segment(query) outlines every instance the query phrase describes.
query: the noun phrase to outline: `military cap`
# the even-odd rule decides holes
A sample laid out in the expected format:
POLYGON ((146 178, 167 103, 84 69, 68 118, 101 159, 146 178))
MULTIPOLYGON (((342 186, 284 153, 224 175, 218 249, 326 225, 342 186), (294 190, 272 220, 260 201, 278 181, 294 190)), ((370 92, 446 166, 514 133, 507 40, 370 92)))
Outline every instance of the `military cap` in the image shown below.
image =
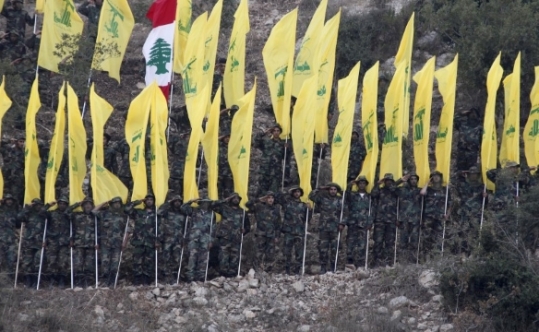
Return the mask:
POLYGON ((92 198, 87 196, 88 197, 86 197, 82 200, 81 204, 87 203, 88 202, 93 204, 94 202, 92 198))
POLYGON ((272 129, 276 129, 276 128, 280 130, 282 133, 282 128, 280 124, 276 123, 270 128, 272 129))
POLYGON ((17 2, 23 4, 23 1, 21 0, 15 0, 12 2, 17 3, 17 2))
POLYGON ((270 196, 275 197, 275 193, 272 191, 267 191, 265 196, 270 196))
POLYGON ((235 192, 233 193, 232 193, 231 197, 238 197, 241 202, 242 198, 239 194, 240 193, 235 192))
POLYGON ((505 168, 514 167, 520 167, 520 164, 519 164, 514 161, 508 161, 505 166, 505 168))
POLYGON ((31 203, 34 204, 38 204, 43 205, 43 201, 42 203, 41 199, 37 198, 33 198, 35 199, 32 199, 31 203))
POLYGON ((113 198, 110 200, 110 203, 114 203, 118 202, 122 203, 122 201, 121 197, 118 196, 113 198))
POLYGON ((468 171, 468 173, 474 174, 481 173, 481 172, 476 166, 472 166, 468 171))
POLYGON ((294 191, 298 190, 299 191, 300 191, 302 197, 304 195, 304 191, 301 187, 296 185, 296 186, 291 187, 288 191, 291 195, 294 191))
POLYGON ((9 194, 5 194, 3 198, 3 200, 11 199, 14 200, 14 199, 13 195, 9 194))
POLYGON ((364 183, 369 184, 369 182, 365 176, 363 175, 361 175, 357 177, 354 182, 358 183, 359 182, 366 182, 364 183))
POLYGON ((145 197, 145 199, 150 198, 151 198, 155 199, 155 195, 152 193, 148 193, 145 197))
POLYGON ((432 171, 430 175, 430 177, 432 177, 436 175, 441 176, 439 177, 443 177, 443 175, 440 171, 436 170, 434 171, 432 171))
POLYGON ((331 182, 329 183, 325 186, 330 187, 334 187, 336 188, 338 192, 342 192, 342 188, 337 183, 331 182))
POLYGON ((183 201, 183 198, 179 195, 174 195, 170 200, 170 202, 179 201, 183 201))
POLYGON ((386 173, 383 178, 383 180, 390 180, 394 181, 394 178, 392 173, 386 173))
POLYGON ((230 108, 231 112, 232 110, 236 111, 239 110, 239 106, 237 105, 232 105, 230 108))
POLYGON ((414 172, 410 172, 412 173, 409 173, 410 178, 415 177, 418 181, 420 177, 414 172))
POLYGON ((57 202, 63 202, 69 204, 69 200, 67 199, 68 198, 62 195, 58 200, 57 198, 57 202))
POLYGON ((24 135, 18 135, 16 139, 17 140, 24 140, 25 142, 26 138, 24 135))

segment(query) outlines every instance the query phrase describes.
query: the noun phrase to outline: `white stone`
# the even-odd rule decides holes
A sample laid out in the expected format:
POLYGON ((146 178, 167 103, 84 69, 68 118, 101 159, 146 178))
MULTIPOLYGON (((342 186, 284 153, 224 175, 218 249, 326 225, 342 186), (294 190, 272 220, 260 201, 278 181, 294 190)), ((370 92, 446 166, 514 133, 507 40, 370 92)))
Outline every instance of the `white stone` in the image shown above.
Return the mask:
POLYGON ((428 289, 438 285, 439 284, 438 277, 438 276, 434 271, 430 270, 424 270, 420 275, 418 281, 421 286, 428 289))
POLYGON ((417 319, 413 317, 410 317, 407 322, 409 325, 413 325, 417 323, 417 319))
POLYGON ((255 289, 247 289, 247 295, 252 296, 254 296, 258 294, 257 290, 255 289))
POLYGON ((206 288, 202 287, 197 287, 195 290, 195 296, 198 297, 203 297, 207 295, 207 293, 208 293, 206 288))
POLYGON ((204 297, 196 297, 193 299, 193 303, 198 306, 201 307, 205 306, 208 302, 204 297))
POLYGON ((249 279, 249 286, 252 288, 258 288, 259 284, 259 280, 257 279, 249 279))
POLYGON ((453 331, 454 329, 454 328, 453 324, 444 324, 440 326, 439 331, 442 332, 446 332, 453 331))
POLYGON ((304 325, 300 326, 297 330, 299 332, 309 332, 311 329, 310 325, 304 325))
POLYGON ((129 294, 129 297, 132 301, 136 301, 138 298, 138 294, 137 292, 133 292, 129 294))
POLYGON ((239 283, 237 290, 239 292, 245 292, 249 287, 249 281, 247 280, 241 280, 239 283))
POLYGON ((425 323, 420 323, 417 325, 417 329, 420 330, 426 330, 427 328, 427 324, 425 323))
POLYGON ((246 309, 246 310, 243 311, 244 316, 248 319, 251 319, 256 317, 256 314, 255 313, 251 311, 246 309))
POLYGON ((397 311, 394 311, 390 319, 392 321, 394 321, 400 319, 402 315, 402 312, 399 310, 395 310, 397 311))
POLYGON ((142 82, 138 82, 136 85, 137 88, 142 90, 143 89, 147 86, 143 83, 142 82))
POLYGON ((28 321, 29 317, 29 315, 21 313, 19 313, 18 316, 18 320, 22 322, 28 321))
POLYGON ((122 310, 124 306, 122 303, 118 303, 118 305, 116 307, 117 310, 122 310))
POLYGON ((214 280, 210 281, 209 280, 209 284, 214 287, 218 288, 222 288, 222 284, 216 281, 212 281, 214 280))
POLYGON ((298 280, 298 281, 292 284, 292 286, 296 292, 300 293, 304 291, 305 289, 303 282, 300 280, 298 280))
POLYGON ((382 306, 378 308, 376 312, 379 314, 388 314, 389 312, 387 308, 382 306))
POLYGON ((105 319, 105 316, 104 311, 102 307, 98 305, 96 305, 94 309, 94 312, 96 316, 96 320, 98 324, 103 324, 105 319))
POLYGON ((370 273, 369 271, 364 269, 360 267, 359 267, 356 272, 356 278, 359 280, 368 279, 370 277, 370 273))
POLYGON ((255 273, 254 269, 251 268, 248 273, 247 278, 250 279, 254 279, 255 273))
POLYGON ((392 308, 399 308, 404 306, 408 304, 409 301, 407 297, 403 296, 399 296, 399 297, 394 298, 390 301, 389 306, 392 308))
POLYGON ((157 297, 161 295, 161 292, 159 288, 154 288, 154 290, 152 292, 153 295, 157 296, 157 297))

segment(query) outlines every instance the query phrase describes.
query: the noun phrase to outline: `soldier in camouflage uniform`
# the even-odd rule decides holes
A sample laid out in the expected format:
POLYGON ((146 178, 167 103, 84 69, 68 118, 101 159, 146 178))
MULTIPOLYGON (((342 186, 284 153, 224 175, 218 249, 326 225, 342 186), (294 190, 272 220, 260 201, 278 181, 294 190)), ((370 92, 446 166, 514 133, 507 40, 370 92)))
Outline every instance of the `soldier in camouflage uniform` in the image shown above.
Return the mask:
POLYGON ((241 236, 250 232, 250 221, 247 214, 239 205, 241 198, 237 193, 234 193, 225 199, 211 202, 211 209, 222 216, 222 219, 217 226, 216 235, 220 247, 219 258, 220 271, 223 276, 230 277, 236 276, 238 271, 239 263, 241 236))
POLYGON ((130 150, 129 146, 126 140, 124 139, 116 144, 116 149, 117 153, 119 153, 121 157, 121 167, 118 168, 118 174, 117 174, 119 178, 124 184, 127 188, 133 188, 133 180, 132 175, 130 169, 129 150, 130 150))
POLYGON ((275 194, 270 191, 265 196, 261 197, 257 200, 251 200, 246 203, 246 207, 248 208, 250 213, 254 213, 256 222, 256 230, 255 235, 257 247, 256 258, 256 267, 271 273, 275 259, 275 245, 278 241, 282 223, 281 218, 281 206, 275 203, 275 194))
POLYGON ((461 176, 456 187, 458 195, 460 199, 460 208, 458 212, 460 217, 459 232, 459 244, 458 251, 469 255, 479 240, 479 233, 482 209, 484 199, 487 204, 487 200, 488 195, 485 191, 485 187, 481 179, 481 173, 477 167, 473 166, 467 171, 461 172, 461 176))
POLYGON ((347 236, 346 240, 347 248, 347 264, 352 264, 357 268, 365 265, 366 231, 372 228, 372 219, 370 215, 371 200, 371 196, 366 192, 366 188, 369 182, 365 176, 360 176, 355 180, 351 181, 348 186, 345 200, 348 212, 348 217, 343 221, 343 225, 347 226, 347 236), (353 191, 353 185, 357 185, 358 191, 353 191))
POLYGON ((307 215, 309 209, 309 205, 300 200, 304 193, 303 189, 298 186, 294 186, 288 190, 288 194, 280 193, 276 195, 275 200, 277 204, 281 205, 284 211, 284 220, 281 229, 284 239, 283 253, 285 258, 285 270, 287 274, 294 273, 299 274, 303 255, 305 231, 305 226, 307 215), (295 265, 292 264, 292 255, 295 259, 295 265))
POLYGON ((176 282, 177 272, 180 265, 180 259, 182 247, 184 242, 184 238, 186 222, 186 215, 181 209, 183 202, 181 195, 175 195, 167 202, 160 207, 157 212, 160 221, 158 231, 159 240, 161 245, 160 272, 166 282, 172 283, 176 282))
POLYGON ((337 246, 337 237, 344 227, 344 225, 339 223, 341 222, 340 218, 343 207, 342 197, 339 195, 342 191, 341 187, 335 183, 329 183, 328 185, 314 189, 309 195, 309 199, 315 203, 318 207, 320 212, 319 227, 319 236, 318 247, 320 263, 320 274, 324 274, 327 270, 328 259, 330 266, 329 270, 333 271, 335 265, 335 261, 337 246))
POLYGON ((392 173, 386 173, 382 179, 378 181, 371 192, 372 197, 376 202, 376 215, 374 223, 374 248, 373 252, 374 266, 386 265, 387 264, 392 265, 394 253, 395 237, 397 222, 397 210, 398 194, 396 185, 392 173))
POLYGON ((347 177, 349 182, 355 180, 360 173, 363 162, 366 156, 366 151, 364 146, 361 142, 359 132, 355 131, 352 134, 349 159, 348 168, 348 173, 347 177))
POLYGON ((313 188, 317 186, 317 179, 319 167, 323 159, 324 160, 325 160, 327 153, 327 148, 326 144, 314 143, 313 156, 312 168, 311 177, 311 185, 313 188))
POLYGON ((97 34, 97 26, 99 22, 99 19, 103 1, 101 0, 87 0, 78 8, 78 12, 87 17, 88 21, 89 36, 95 41, 97 34))
POLYGON ((477 164, 477 159, 480 149, 483 131, 479 109, 475 108, 471 108, 455 116, 455 127, 459 133, 458 135, 457 148, 457 170, 464 171, 477 164))
POLYGON ((399 198, 399 218, 398 223, 401 230, 400 243, 400 247, 406 257, 411 262, 417 262, 416 258, 419 235, 422 207, 422 199, 420 193, 420 189, 418 186, 419 176, 413 172, 396 181, 397 190, 399 198))
POLYGON ((67 210, 69 203, 68 199, 64 197, 60 197, 55 203, 50 203, 51 206, 57 205, 57 209, 48 212, 47 215, 48 222, 47 237, 47 259, 48 265, 47 272, 51 275, 52 281, 56 283, 59 287, 64 287, 71 267, 70 264, 70 247, 71 243, 70 224, 70 219, 67 210))
POLYGON ((524 187, 525 183, 522 178, 518 176, 518 173, 520 165, 513 161, 508 161, 504 169, 493 169, 487 171, 487 178, 496 184, 493 201, 489 205, 492 211, 496 213, 503 212, 506 208, 515 206, 517 198, 516 197, 517 190, 516 185, 518 181, 520 187, 524 187))
POLYGON ((68 208, 67 212, 70 216, 73 228, 73 266, 76 284, 86 287, 95 276, 95 272, 96 250, 100 250, 95 238, 96 230, 96 222, 95 217, 92 212, 94 208, 94 204, 91 198, 86 197, 83 201, 74 204, 68 208), (82 208, 82 212, 75 212, 80 207, 82 208))
POLYGON ((189 218, 190 222, 187 237, 187 247, 189 256, 186 274, 186 279, 188 282, 195 281, 205 281, 206 268, 208 263, 208 253, 211 247, 215 232, 215 227, 212 227, 213 217, 210 207, 211 201, 206 199, 198 199, 189 201, 180 208, 189 218), (197 203, 199 206, 193 206, 193 203, 197 203))
POLYGON ((421 191, 421 195, 424 196, 424 205, 423 224, 421 225, 422 243, 422 249, 424 254, 432 254, 433 249, 441 250, 442 243, 443 227, 448 220, 451 203, 451 197, 449 192, 445 186, 443 186, 443 177, 442 173, 438 171, 433 171, 430 176, 430 180, 421 191), (445 211, 446 193, 450 196, 447 199, 447 212, 445 211))
POLYGON ((6 194, 1 201, 0 210, 0 273, 6 273, 12 276, 15 270, 17 251, 17 246, 18 240, 16 232, 17 224, 17 216, 19 212, 19 207, 12 195, 6 194))
POLYGON ((24 223, 24 229, 22 237, 21 260, 20 258, 21 267, 20 271, 25 275, 25 283, 26 287, 33 287, 37 281, 37 275, 40 263, 40 254, 42 249, 46 245, 43 241, 43 237, 45 221, 47 217, 46 209, 49 207, 44 207, 42 202, 38 197, 32 200, 31 205, 26 205, 17 216, 18 223, 24 223))
POLYGON ((152 194, 147 194, 144 200, 137 200, 126 205, 125 212, 134 222, 134 228, 131 243, 133 247, 133 274, 135 278, 134 284, 138 285, 144 285, 149 284, 155 272, 155 250, 159 250, 160 245, 156 236, 156 217, 155 196, 152 194), (144 203, 144 209, 135 209, 135 206, 144 203))
POLYGON ((219 148, 219 167, 218 169, 219 173, 218 177, 219 191, 219 197, 227 197, 232 194, 233 190, 234 190, 232 172, 229 165, 228 160, 228 145, 230 137, 229 132, 220 137, 219 148))
POLYGON ((18 65, 22 60, 22 59, 26 53, 26 47, 19 36, 19 33, 16 31, 12 31, 14 32, 9 33, 9 39, 4 41, 0 42, 0 59, 5 59, 9 61, 14 65, 18 65))
POLYGON ((173 134, 172 132, 168 141, 168 147, 170 159, 170 168, 169 188, 173 190, 175 194, 181 195, 183 192, 183 177, 184 173, 185 161, 189 139, 189 133, 180 133, 174 132, 173 134))
POLYGON ((276 124, 264 132, 257 135, 255 139, 255 147, 259 149, 262 153, 262 158, 259 167, 259 179, 258 183, 259 195, 267 191, 278 191, 281 187, 283 161, 285 153, 285 140, 283 140, 279 137, 282 131, 280 125, 276 124))
POLYGON ((2 144, 1 150, 4 162, 2 168, 2 173, 4 177, 6 191, 12 193, 15 198, 18 202, 23 202, 24 198, 24 184, 25 186, 24 177, 25 141, 24 136, 19 136, 14 145, 2 144))
POLYGON ((11 2, 11 8, 8 4, 8 2, 5 3, 0 15, 6 17, 7 23, 6 32, 17 32, 20 36, 21 40, 23 40, 25 36, 26 25, 30 26, 34 26, 34 20, 35 14, 32 18, 23 8, 23 0, 15 0, 11 2))
POLYGON ((114 197, 110 202, 106 202, 97 206, 92 213, 97 216, 99 220, 101 229, 100 236, 100 260, 101 262, 100 277, 108 286, 114 286, 115 276, 119 264, 120 254, 125 246, 124 241, 124 236, 127 219, 127 216, 124 212, 124 208, 121 197, 114 197), (109 208, 105 209, 106 204, 109 208))

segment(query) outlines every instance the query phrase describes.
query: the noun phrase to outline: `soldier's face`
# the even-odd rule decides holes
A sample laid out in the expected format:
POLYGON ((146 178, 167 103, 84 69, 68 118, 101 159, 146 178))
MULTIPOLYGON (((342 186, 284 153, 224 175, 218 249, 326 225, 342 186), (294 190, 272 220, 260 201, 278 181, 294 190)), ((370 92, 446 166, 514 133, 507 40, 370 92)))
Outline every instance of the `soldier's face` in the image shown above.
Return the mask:
POLYGON ((384 186, 386 187, 390 187, 393 183, 393 181, 391 180, 385 180, 384 182, 384 186))
POLYGON ((108 144, 108 140, 106 136, 104 136, 103 139, 103 144, 106 145, 108 144))
POLYGON ((441 176, 439 175, 434 175, 432 178, 433 183, 440 183, 441 181, 441 176))
POLYGON ((359 190, 363 191, 365 190, 367 185, 365 181, 359 181, 357 184, 357 185, 359 189, 359 190))
POLYGON ((331 187, 330 186, 329 191, 330 196, 335 196, 337 193, 337 188, 335 187, 331 187))
POLYGON ((120 209, 121 207, 121 203, 119 202, 116 202, 112 203, 111 207, 116 210, 120 209))
POLYGON ((409 182, 411 186, 417 186, 418 182, 418 179, 415 177, 410 177, 409 182))
POLYGON ((352 136, 352 141, 356 141, 360 138, 359 137, 357 133, 353 133, 352 136))
POLYGON ((477 181, 479 178, 479 173, 469 173, 468 176, 467 176, 470 181, 477 181))
POLYGON ((97 0, 95 1, 97 6, 101 6, 102 4, 102 0, 97 0))
POLYGON ((24 148, 25 142, 25 140, 17 140, 17 147, 20 148, 24 148))
POLYGON ((14 2, 13 5, 16 10, 21 10, 22 8, 22 3, 18 2, 14 2))
POLYGON ((10 40, 13 44, 14 43, 18 41, 18 36, 14 34, 10 34, 10 40))
POLYGON ((518 167, 509 167, 509 170, 510 174, 515 175, 517 175, 518 171, 518 167))
POLYGON ((278 138, 280 136, 281 132, 282 131, 278 128, 274 128, 272 131, 272 134, 274 138, 278 138))
POLYGON ((301 197, 301 191, 299 190, 294 190, 292 194, 293 194, 293 197, 297 199, 301 197))
POLYGON ((239 205, 240 201, 240 200, 236 195, 231 201, 233 205, 239 205))
POLYGON ((13 199, 7 199, 6 201, 5 199, 5 204, 8 206, 12 206, 14 203, 13 199))
POLYGON ((220 73, 222 76, 224 73, 226 64, 220 63, 216 65, 216 71, 220 73))
POLYGON ((83 205, 83 209, 85 213, 90 213, 93 208, 93 204, 90 202, 85 202, 83 205))
POLYGON ((270 205, 273 205, 274 203, 274 198, 273 196, 269 196, 266 200, 266 203, 270 205))
POLYGON ((153 207, 155 202, 154 203, 154 198, 150 197, 149 197, 145 199, 145 203, 146 207, 153 207))
POLYGON ((181 207, 182 203, 183 202, 179 200, 175 200, 173 204, 174 207, 177 208, 181 207))
POLYGON ((223 137, 225 138, 223 139, 226 144, 228 144, 230 139, 230 137, 229 136, 225 136, 227 137, 223 137))

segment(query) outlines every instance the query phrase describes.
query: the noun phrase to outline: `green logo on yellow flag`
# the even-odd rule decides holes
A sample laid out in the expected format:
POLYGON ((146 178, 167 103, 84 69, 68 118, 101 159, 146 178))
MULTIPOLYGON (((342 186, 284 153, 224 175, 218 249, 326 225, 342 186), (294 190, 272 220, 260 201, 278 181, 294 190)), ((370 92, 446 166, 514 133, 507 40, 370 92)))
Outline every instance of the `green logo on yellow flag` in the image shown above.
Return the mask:
POLYGON ((424 128, 423 117, 425 114, 425 108, 422 108, 414 117, 415 120, 416 118, 418 122, 414 125, 414 141, 418 141, 423 139, 424 135, 424 128))
POLYGON ((277 93, 277 97, 281 97, 284 96, 284 80, 287 72, 288 66, 285 66, 279 70, 275 72, 275 79, 279 79, 277 78, 281 77, 281 79, 277 81, 278 85, 277 93))
POLYGON ((337 147, 342 145, 342 138, 338 132, 334 137, 333 142, 334 146, 338 146, 337 147))
POLYGON ((54 22, 64 25, 67 27, 71 27, 71 12, 74 11, 74 7, 71 2, 70 0, 62 0, 66 3, 64 9, 60 15, 57 15, 56 11, 55 13, 54 11, 54 22))
POLYGON ((436 137, 438 142, 444 142, 446 138, 448 131, 448 127, 445 127, 445 129, 446 130, 442 131, 442 128, 439 128, 437 132, 437 136, 436 137))
POLYGON ((510 135, 515 133, 515 128, 512 124, 505 133, 506 135, 510 135))
POLYGON ((534 120, 532 127, 529 133, 529 136, 534 137, 538 135, 539 133, 539 120, 535 119, 537 120, 534 120))
POLYGON ((197 58, 196 57, 190 61, 182 72, 184 93, 187 94, 192 93, 196 93, 197 91, 197 84, 193 84, 192 79, 189 74, 192 70, 191 66, 196 62, 197 58))
POLYGON ((372 120, 370 119, 374 116, 374 112, 371 112, 371 113, 368 120, 363 127, 363 128, 365 132, 366 141, 367 141, 366 147, 367 151, 369 151, 373 148, 373 144, 372 133, 370 132, 372 120))
POLYGON ((238 158, 238 159, 245 158, 245 153, 247 152, 244 146, 242 144, 241 150, 240 148, 240 152, 238 158))
POLYGON ((169 72, 169 71, 166 67, 167 64, 170 63, 171 57, 171 45, 161 38, 158 38, 155 42, 150 51, 150 58, 148 62, 147 61, 147 66, 154 66, 158 69, 155 74, 159 75, 160 74, 165 74, 169 72))
POLYGON ((118 32, 118 23, 115 18, 119 17, 122 21, 124 20, 124 16, 122 14, 118 9, 113 6, 111 2, 107 0, 107 4, 108 3, 110 7, 109 9, 112 13, 111 20, 107 23, 105 23, 105 29, 110 33, 113 38, 117 38, 119 37, 118 32))

